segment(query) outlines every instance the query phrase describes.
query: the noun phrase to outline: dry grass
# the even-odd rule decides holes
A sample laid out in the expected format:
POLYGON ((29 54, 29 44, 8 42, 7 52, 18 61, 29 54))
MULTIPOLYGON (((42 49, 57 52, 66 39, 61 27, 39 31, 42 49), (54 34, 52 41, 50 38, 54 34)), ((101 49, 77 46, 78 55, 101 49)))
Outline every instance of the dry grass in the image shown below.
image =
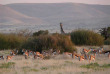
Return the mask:
POLYGON ((108 59, 107 55, 98 55, 96 56, 96 60, 91 62, 92 63, 96 63, 97 61, 97 64, 92 66, 88 64, 90 63, 89 62, 88 60, 80 61, 82 62, 78 61, 77 57, 76 59, 72 59, 71 57, 62 55, 60 55, 56 56, 55 58, 53 58, 46 60, 42 60, 38 59, 40 60, 36 59, 34 60, 32 56, 31 55, 29 59, 25 59, 24 56, 14 56, 11 60, 10 59, 7 63, 5 58, 5 60, 0 60, 0 66, 4 64, 4 62, 7 66, 7 64, 9 65, 8 68, 0 68, 0 74, 109 74, 110 72, 110 59, 108 59), (100 65, 103 68, 101 69, 100 70, 100 65), (87 68, 82 67, 80 66, 84 66, 87 68), (11 65, 8 64, 11 62, 11 65), (86 67, 91 66, 88 68, 86 67), (13 64, 14 66, 14 67, 12 66, 13 64))

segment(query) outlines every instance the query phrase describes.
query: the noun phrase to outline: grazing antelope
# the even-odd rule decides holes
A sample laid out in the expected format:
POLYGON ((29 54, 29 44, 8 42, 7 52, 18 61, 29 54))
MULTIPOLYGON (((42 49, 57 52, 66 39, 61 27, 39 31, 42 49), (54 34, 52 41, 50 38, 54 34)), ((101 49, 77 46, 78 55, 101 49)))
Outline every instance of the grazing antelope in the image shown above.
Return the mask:
POLYGON ((110 50, 107 50, 102 52, 102 53, 106 54, 107 52, 109 60, 110 58, 110 50))
POLYGON ((109 52, 108 57, 110 60, 110 54, 109 52))
POLYGON ((4 55, 0 56, 0 60, 3 59, 4 61, 4 56, 2 56, 4 55))
POLYGON ((6 59, 6 61, 11 60, 13 56, 7 56, 6 59))
POLYGON ((88 49, 83 49, 84 58, 86 59, 90 58, 88 57, 89 55, 89 51, 90 53, 91 49, 87 50, 88 49))
POLYGON ((88 53, 92 50, 91 49, 87 50, 88 49, 83 49, 83 52, 87 54, 88 53))
POLYGON ((46 57, 51 55, 52 54, 48 52, 50 51, 43 50, 45 51, 42 51, 43 56, 45 56, 46 57))
POLYGON ((72 56, 72 53, 68 52, 63 53, 66 55, 72 56))
POLYGON ((102 48, 98 50, 98 55, 101 54, 105 53, 104 52, 103 48, 102 48))
POLYGON ((27 50, 24 54, 25 54, 25 59, 28 59, 29 54, 28 54, 27 50))
POLYGON ((80 56, 79 57, 79 61, 81 61, 85 59, 84 56, 84 55, 80 56))
POLYGON ((73 52, 73 56, 74 60, 76 56, 78 59, 80 56, 80 54, 74 53, 73 52))
POLYGON ((93 59, 95 62, 95 56, 91 55, 89 57, 89 64, 93 59))
POLYGON ((45 57, 41 54, 39 53, 41 52, 35 52, 34 55, 34 59, 38 58, 38 57, 42 59, 45 57))
POLYGON ((60 50, 55 50, 51 53, 54 55, 56 55, 60 54, 60 50))
POLYGON ((29 56, 33 55, 33 51, 31 51, 29 50, 28 54, 29 52, 29 56))
POLYGON ((95 56, 97 55, 95 54, 99 51, 94 49, 93 48, 92 52, 94 55, 95 56))
POLYGON ((79 61, 81 61, 85 59, 84 56, 85 55, 76 54, 78 53, 73 53, 73 57, 75 60, 75 57, 79 58, 79 61))
POLYGON ((15 52, 12 50, 10 53, 10 55, 15 55, 15 52))

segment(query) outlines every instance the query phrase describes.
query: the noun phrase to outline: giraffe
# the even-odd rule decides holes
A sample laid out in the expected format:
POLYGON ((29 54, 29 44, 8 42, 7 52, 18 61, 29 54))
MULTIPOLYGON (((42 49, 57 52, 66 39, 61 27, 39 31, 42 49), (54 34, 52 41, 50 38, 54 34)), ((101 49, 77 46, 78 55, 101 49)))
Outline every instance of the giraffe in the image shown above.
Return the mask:
POLYGON ((61 33, 62 35, 66 35, 71 41, 71 37, 70 34, 65 33, 62 26, 64 25, 61 23, 60 22, 60 27, 61 33))
POLYGON ((62 26, 64 25, 61 23, 60 24, 61 34, 65 34, 65 33, 62 26))

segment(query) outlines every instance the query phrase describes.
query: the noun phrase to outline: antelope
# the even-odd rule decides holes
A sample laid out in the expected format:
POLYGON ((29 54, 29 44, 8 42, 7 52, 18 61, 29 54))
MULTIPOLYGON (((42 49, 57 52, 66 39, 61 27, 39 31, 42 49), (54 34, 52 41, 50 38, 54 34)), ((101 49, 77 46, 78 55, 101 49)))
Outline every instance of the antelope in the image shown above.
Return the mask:
POLYGON ((35 60, 38 56, 39 57, 43 59, 45 57, 41 54, 39 53, 41 52, 35 52, 34 57, 35 60))
POLYGON ((81 61, 85 59, 83 55, 81 56, 79 56, 79 61, 81 61))
POLYGON ((110 60, 110 54, 109 52, 108 57, 110 60))
POLYGON ((74 53, 73 52, 73 56, 74 60, 76 56, 78 59, 80 56, 80 54, 74 53))
POLYGON ((10 55, 15 55, 15 52, 12 50, 10 53, 10 55))
POLYGON ((73 57, 75 60, 75 57, 79 58, 79 62, 80 61, 84 60, 84 56, 76 53, 73 53, 73 57))
POLYGON ((93 48, 92 52, 94 55, 95 56, 97 55, 95 54, 99 51, 94 49, 93 48))
POLYGON ((86 50, 88 49, 83 49, 84 54, 85 53, 89 53, 91 50, 92 49, 86 50))
POLYGON ((95 56, 91 55, 89 57, 89 64, 93 59, 95 62, 95 56))
POLYGON ((68 52, 66 52, 63 54, 72 56, 72 53, 68 52))
POLYGON ((83 49, 83 51, 85 59, 88 59, 89 54, 88 56, 88 54, 91 50, 92 49, 86 50, 88 49, 83 49))
POLYGON ((102 53, 106 54, 107 52, 109 60, 110 58, 110 50, 107 50, 102 52, 102 53))
POLYGON ((102 48, 98 50, 98 55, 104 53, 104 52, 103 48, 102 48))
POLYGON ((0 60, 3 59, 4 61, 4 56, 2 56, 4 55, 0 56, 0 60))
POLYGON ((60 54, 60 50, 54 50, 52 54, 55 55, 56 55, 60 54))
POLYGON ((6 61, 11 60, 13 56, 7 56, 6 59, 6 61))
POLYGON ((30 51, 29 49, 29 56, 32 55, 33 55, 33 51, 30 51))
POLYGON ((23 54, 25 54, 25 59, 27 59, 29 55, 27 51, 23 54))

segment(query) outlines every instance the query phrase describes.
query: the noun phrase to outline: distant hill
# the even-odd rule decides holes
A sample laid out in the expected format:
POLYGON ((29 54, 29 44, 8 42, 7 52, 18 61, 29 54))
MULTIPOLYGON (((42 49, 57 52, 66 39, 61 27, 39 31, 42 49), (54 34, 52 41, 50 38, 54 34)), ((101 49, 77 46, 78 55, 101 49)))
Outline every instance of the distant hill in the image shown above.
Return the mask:
POLYGON ((0 24, 30 24, 35 23, 33 24, 37 23, 35 24, 41 24, 43 21, 37 18, 33 18, 29 16, 28 16, 16 11, 13 9, 9 7, 4 5, 0 5, 0 24))
POLYGON ((63 23, 63 27, 66 32, 69 32, 75 29, 81 28, 86 29, 95 29, 97 30, 99 28, 110 26, 110 5, 93 5, 89 4, 73 3, 16 3, 14 4, 0 5, 0 25, 1 30, 5 31, 4 30, 8 29, 6 28, 8 27, 3 25, 14 24, 14 25, 16 24, 17 26, 10 26, 9 30, 13 29, 12 28, 16 30, 17 29, 28 29, 36 31, 39 30, 43 29, 48 30, 51 32, 60 32, 60 28, 59 23, 61 22, 63 23), (28 24, 28 26, 24 26, 18 27, 21 23, 21 25, 28 24), (1 27, 4 27, 4 29, 2 28, 1 27))
POLYGON ((12 4, 6 5, 13 9, 23 14, 33 17, 37 17, 50 23, 54 23, 53 24, 55 23, 64 22, 69 24, 70 22, 70 24, 80 22, 84 24, 86 22, 88 23, 89 20, 90 22, 95 20, 97 21, 95 21, 96 23, 96 24, 104 19, 104 20, 110 18, 110 5, 91 5, 87 4, 73 3, 19 3, 17 4, 12 4))

